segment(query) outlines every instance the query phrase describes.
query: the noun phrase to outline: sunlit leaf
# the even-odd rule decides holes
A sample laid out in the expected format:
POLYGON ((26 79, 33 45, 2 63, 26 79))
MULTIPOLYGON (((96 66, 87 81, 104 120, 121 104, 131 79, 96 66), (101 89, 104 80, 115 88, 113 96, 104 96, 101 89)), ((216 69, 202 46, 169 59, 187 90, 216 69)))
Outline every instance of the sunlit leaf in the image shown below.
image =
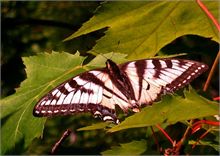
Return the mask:
POLYGON ((180 121, 192 119, 209 116, 213 115, 218 114, 219 110, 218 102, 214 102, 207 99, 198 95, 191 87, 188 92, 186 89, 184 92, 184 97, 179 96, 175 95, 168 95, 166 96, 159 102, 154 103, 152 106, 145 107, 141 112, 134 114, 134 115, 127 118, 120 124, 110 129, 109 132, 114 132, 125 129, 132 128, 151 126, 156 124, 165 123, 163 122, 170 123, 174 123, 180 121))
POLYGON ((129 143, 120 144, 120 146, 114 146, 110 149, 112 150, 108 150, 101 153, 103 155, 137 155, 141 154, 147 150, 147 144, 145 140, 140 140, 142 141, 133 141, 129 143))
MULTIPOLYGON (((27 148, 27 147, 35 137, 39 137, 43 135, 42 134, 46 118, 37 118, 32 115, 33 107, 42 96, 62 82, 78 74, 91 69, 94 68, 94 63, 88 64, 82 67, 82 64, 85 58, 80 56, 78 52, 74 55, 62 52, 62 53, 53 52, 50 54, 46 53, 36 56, 28 57, 24 57, 23 60, 26 67, 27 78, 16 91, 16 93, 12 95, 1 100, 1 115, 2 125, 1 130, 2 134, 2 143, 1 145, 2 153, 11 153, 14 148, 17 148, 18 145, 27 148), (24 146, 21 145, 24 144, 24 146)), ((93 60, 98 65, 103 66, 106 58, 102 56, 93 60)), ((122 61, 122 54, 115 54, 114 60, 117 61, 117 58, 122 61)), ((113 54, 107 54, 104 56, 109 57, 113 54)))
MULTIPOLYGON (((97 52, 104 53, 114 51, 116 51, 128 54, 129 58, 137 59, 150 57, 155 55, 161 48, 170 43, 178 37, 189 34, 202 36, 220 42, 219 38, 218 31, 208 16, 203 11, 195 1, 131 1, 129 2, 104 2, 102 5, 91 19, 85 23, 83 25, 78 31, 65 40, 69 40, 85 34, 105 28, 109 28, 105 32, 105 36, 98 40, 93 50, 97 52)), ((219 9, 217 1, 208 2, 204 2, 207 7, 218 20, 219 17, 219 9)))
MULTIPOLYGON (((198 143, 197 142, 197 146, 203 145, 204 147, 204 145, 213 147, 216 151, 220 152, 219 143, 214 143, 210 141, 200 140, 198 145, 198 143)), ((197 141, 191 140, 189 142, 190 145, 194 145, 196 142, 197 141)))
POLYGON ((110 124, 106 122, 102 122, 100 123, 92 124, 92 125, 84 127, 77 129, 77 131, 79 131, 92 130, 103 129, 110 124))

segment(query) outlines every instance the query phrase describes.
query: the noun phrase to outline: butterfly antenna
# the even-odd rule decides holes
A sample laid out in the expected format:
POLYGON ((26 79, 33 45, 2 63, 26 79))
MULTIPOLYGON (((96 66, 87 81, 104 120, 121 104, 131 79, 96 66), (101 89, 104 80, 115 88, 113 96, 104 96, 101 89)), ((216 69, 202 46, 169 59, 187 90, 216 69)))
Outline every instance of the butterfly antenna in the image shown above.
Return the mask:
MULTIPOLYGON (((120 40, 119 40, 117 45, 116 52, 118 51, 119 45, 120 44, 120 40)), ((110 58, 111 60, 113 58, 114 52, 112 52, 112 54, 110 58)))

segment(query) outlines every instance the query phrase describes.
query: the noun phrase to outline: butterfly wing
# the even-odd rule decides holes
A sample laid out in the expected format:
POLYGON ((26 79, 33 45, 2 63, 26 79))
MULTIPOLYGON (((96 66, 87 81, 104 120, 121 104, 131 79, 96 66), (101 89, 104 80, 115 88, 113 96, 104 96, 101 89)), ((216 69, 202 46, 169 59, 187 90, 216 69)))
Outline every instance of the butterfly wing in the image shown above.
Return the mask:
POLYGON ((137 107, 150 104, 157 99, 162 92, 172 92, 186 85, 208 68, 206 65, 198 62, 186 60, 172 59, 150 59, 148 60, 140 60, 126 63, 118 66, 113 62, 111 60, 113 68, 104 68, 102 69, 89 71, 81 74, 66 81, 51 91, 40 100, 35 107, 33 112, 35 116, 46 116, 48 117, 52 116, 73 114, 83 112, 90 112, 95 116, 99 116, 103 121, 109 120, 117 123, 119 122, 116 116, 115 105, 118 105, 122 110, 127 111, 130 107, 134 112, 137 107), (122 76, 123 80, 127 80, 124 85, 133 90, 131 92, 125 92, 126 89, 118 85, 116 80, 118 75, 122 76), (125 93, 133 93, 129 97, 125 93), (121 71, 121 74, 117 73, 121 71))
POLYGON ((48 117, 60 115, 66 115, 78 113, 83 112, 91 112, 95 117, 98 116, 105 121, 108 120, 113 121, 117 124, 119 122, 116 116, 115 111, 115 105, 119 104, 123 107, 127 107, 127 101, 125 97, 114 85, 109 77, 108 73, 106 72, 105 68, 98 70, 94 70, 87 72, 81 74, 68 80, 61 84, 57 87, 49 92, 43 97, 39 101, 34 108, 33 112, 34 116, 42 117, 43 116, 48 117))
POLYGON ((139 105, 146 105, 150 104, 158 98, 160 94, 165 93, 172 92, 190 83, 194 79, 206 70, 208 69, 207 65, 195 61, 178 59, 150 59, 148 60, 141 60, 130 62, 120 65, 120 69, 126 73, 131 83, 134 90, 136 100, 139 105))

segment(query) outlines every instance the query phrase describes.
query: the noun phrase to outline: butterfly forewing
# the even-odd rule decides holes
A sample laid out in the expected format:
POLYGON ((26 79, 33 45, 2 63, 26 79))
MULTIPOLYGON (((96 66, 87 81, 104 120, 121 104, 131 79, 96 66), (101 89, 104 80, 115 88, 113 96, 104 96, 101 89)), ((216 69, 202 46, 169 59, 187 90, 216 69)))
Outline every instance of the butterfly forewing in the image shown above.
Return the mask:
POLYGON ((207 69, 206 65, 195 61, 176 59, 149 59, 147 60, 139 60, 125 63, 117 66, 113 61, 107 60, 106 64, 107 64, 106 68, 89 71, 81 74, 66 81, 45 95, 37 104, 34 109, 34 116, 49 116, 73 114, 81 112, 91 112, 93 115, 101 117, 103 121, 109 120, 118 123, 115 111, 115 105, 118 105, 125 113, 129 108, 134 110, 142 105, 147 105, 159 98, 161 93, 172 92, 186 85, 207 69))
POLYGON ((45 95, 37 104, 34 109, 34 116, 45 116, 47 117, 59 115, 66 115, 83 112, 90 112, 97 116, 101 117, 104 120, 112 120, 117 123, 117 119, 115 115, 115 104, 113 94, 120 96, 113 92, 113 85, 109 79, 108 74, 103 70, 96 70, 94 71, 90 71, 70 79, 60 85, 45 95))

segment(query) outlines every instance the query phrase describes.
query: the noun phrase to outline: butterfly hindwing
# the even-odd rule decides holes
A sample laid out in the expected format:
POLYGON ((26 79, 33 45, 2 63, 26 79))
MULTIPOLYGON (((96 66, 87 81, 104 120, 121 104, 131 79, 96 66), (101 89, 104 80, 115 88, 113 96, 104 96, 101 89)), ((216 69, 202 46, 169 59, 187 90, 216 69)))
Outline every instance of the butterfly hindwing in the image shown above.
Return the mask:
POLYGON ((139 105, 146 105, 150 104, 161 96, 158 95, 171 92, 183 87, 188 84, 194 79, 208 68, 207 65, 194 61, 189 60, 175 59, 149 59, 147 60, 141 60, 130 62, 120 65, 121 70, 125 72, 128 76, 132 84, 135 93, 136 100, 139 105))

